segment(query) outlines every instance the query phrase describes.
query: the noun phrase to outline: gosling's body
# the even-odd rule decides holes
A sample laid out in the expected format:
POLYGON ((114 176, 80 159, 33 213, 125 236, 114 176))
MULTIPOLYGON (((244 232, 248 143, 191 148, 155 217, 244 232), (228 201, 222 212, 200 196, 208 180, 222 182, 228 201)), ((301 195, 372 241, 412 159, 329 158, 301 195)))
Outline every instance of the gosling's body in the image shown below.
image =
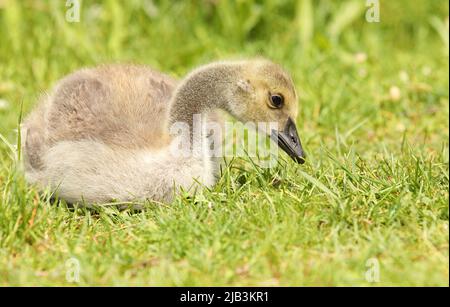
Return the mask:
MULTIPOLYGON (((42 189, 49 187, 60 197, 71 203, 103 203, 115 200, 122 201, 145 200, 170 201, 178 190, 193 191, 198 188, 212 186, 217 180, 217 160, 203 153, 184 156, 180 155, 174 156, 170 148, 173 139, 168 128, 175 122, 186 122, 192 127, 192 114, 207 115, 215 121, 221 120, 214 112, 218 109, 226 110, 237 118, 257 120, 262 116, 257 109, 252 115, 248 105, 240 104, 237 100, 253 99, 257 94, 240 62, 210 64, 194 71, 181 82, 147 67, 127 65, 112 65, 80 70, 59 81, 53 91, 44 97, 35 111, 31 113, 22 126, 24 160, 26 180, 42 189)), ((286 121, 284 112, 263 119, 286 121)), ((286 112, 297 114, 296 106, 286 112)), ((291 79, 283 78, 282 83, 289 83, 291 79)), ((264 65, 275 65, 264 61, 264 65)))
POLYGON ((61 197, 72 203, 83 201, 87 203, 101 203, 116 200, 125 201, 151 199, 161 201, 170 201, 176 187, 180 186, 189 191, 197 182, 209 186, 215 183, 213 159, 204 157, 172 158, 168 147, 170 138, 167 127, 170 99, 177 84, 176 80, 145 67, 120 65, 81 70, 70 75, 59 82, 52 93, 44 97, 42 104, 25 122, 22 129, 23 133, 26 176, 28 181, 43 188, 49 186, 61 197))

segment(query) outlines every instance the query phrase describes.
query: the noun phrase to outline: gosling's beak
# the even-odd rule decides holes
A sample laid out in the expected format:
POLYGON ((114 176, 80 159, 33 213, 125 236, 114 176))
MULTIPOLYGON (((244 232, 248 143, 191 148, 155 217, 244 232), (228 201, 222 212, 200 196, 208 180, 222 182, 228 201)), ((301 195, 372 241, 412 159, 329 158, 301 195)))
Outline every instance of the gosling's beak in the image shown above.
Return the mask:
POLYGON ((272 130, 271 138, 278 143, 279 147, 284 151, 295 161, 300 164, 302 164, 305 162, 306 156, 303 150, 296 126, 294 122, 291 118, 288 118, 286 125, 282 131, 272 130))

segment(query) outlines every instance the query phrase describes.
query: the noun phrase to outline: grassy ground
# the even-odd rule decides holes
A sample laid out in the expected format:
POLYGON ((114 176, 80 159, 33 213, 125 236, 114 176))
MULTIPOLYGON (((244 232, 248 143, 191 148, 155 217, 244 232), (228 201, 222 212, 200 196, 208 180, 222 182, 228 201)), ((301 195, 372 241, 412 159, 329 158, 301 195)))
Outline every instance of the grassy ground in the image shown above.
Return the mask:
POLYGON ((68 23, 65 19, 65 1, 0 1, 0 285, 72 285, 75 265, 80 264, 79 285, 449 285, 449 130, 448 1, 381 1, 380 23, 365 22, 365 1, 203 1, 201 6, 189 1, 83 1, 80 23, 68 23), (15 161, 16 130, 22 103, 25 114, 30 111, 40 93, 66 74, 79 67, 108 62, 134 62, 148 64, 179 77, 195 66, 212 60, 261 54, 283 64, 293 75, 301 98, 301 113, 297 121, 308 157, 308 164, 300 167, 287 159, 271 170, 248 166, 245 159, 227 168, 216 187, 192 199, 180 195, 171 205, 151 205, 143 212, 119 211, 113 207, 70 210, 63 204, 51 202, 26 185, 15 161))

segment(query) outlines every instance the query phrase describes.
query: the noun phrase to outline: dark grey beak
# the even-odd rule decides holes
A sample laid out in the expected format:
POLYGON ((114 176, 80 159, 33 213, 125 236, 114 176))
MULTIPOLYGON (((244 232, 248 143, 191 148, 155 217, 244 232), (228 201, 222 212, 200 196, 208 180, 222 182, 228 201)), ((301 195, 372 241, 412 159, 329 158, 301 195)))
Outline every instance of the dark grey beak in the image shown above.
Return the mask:
POLYGON ((288 118, 286 125, 281 132, 272 129, 271 137, 274 141, 278 143, 279 147, 284 151, 295 161, 300 164, 302 164, 305 162, 306 156, 303 150, 296 126, 294 122, 291 118, 288 118))

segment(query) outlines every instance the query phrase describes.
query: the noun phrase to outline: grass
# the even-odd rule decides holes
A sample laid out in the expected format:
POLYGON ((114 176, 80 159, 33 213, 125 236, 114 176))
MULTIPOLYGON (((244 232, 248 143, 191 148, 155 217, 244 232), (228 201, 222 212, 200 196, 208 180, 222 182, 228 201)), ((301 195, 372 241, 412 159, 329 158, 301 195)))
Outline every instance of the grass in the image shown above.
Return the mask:
POLYGON ((448 1, 381 1, 380 23, 366 23, 364 1, 205 1, 199 6, 196 2, 146 1, 83 1, 80 23, 66 23, 64 1, 0 1, 0 285, 359 285, 449 285, 449 122, 448 1), (226 168, 218 184, 192 199, 181 194, 172 204, 147 204, 148 210, 137 212, 106 206, 93 210, 68 208, 63 202, 53 201, 26 185, 16 159, 17 128, 22 106, 25 115, 31 110, 41 92, 50 88, 55 81, 77 68, 108 62, 142 62, 180 78, 196 65, 219 59, 262 55, 280 63, 292 73, 301 96, 298 126, 308 157, 308 163, 300 167, 284 157, 275 168, 262 169, 245 159, 237 160, 226 168), (72 257, 81 265, 79 283, 70 283, 72 257), (371 283, 366 278, 374 262, 379 265, 379 282, 371 283))

